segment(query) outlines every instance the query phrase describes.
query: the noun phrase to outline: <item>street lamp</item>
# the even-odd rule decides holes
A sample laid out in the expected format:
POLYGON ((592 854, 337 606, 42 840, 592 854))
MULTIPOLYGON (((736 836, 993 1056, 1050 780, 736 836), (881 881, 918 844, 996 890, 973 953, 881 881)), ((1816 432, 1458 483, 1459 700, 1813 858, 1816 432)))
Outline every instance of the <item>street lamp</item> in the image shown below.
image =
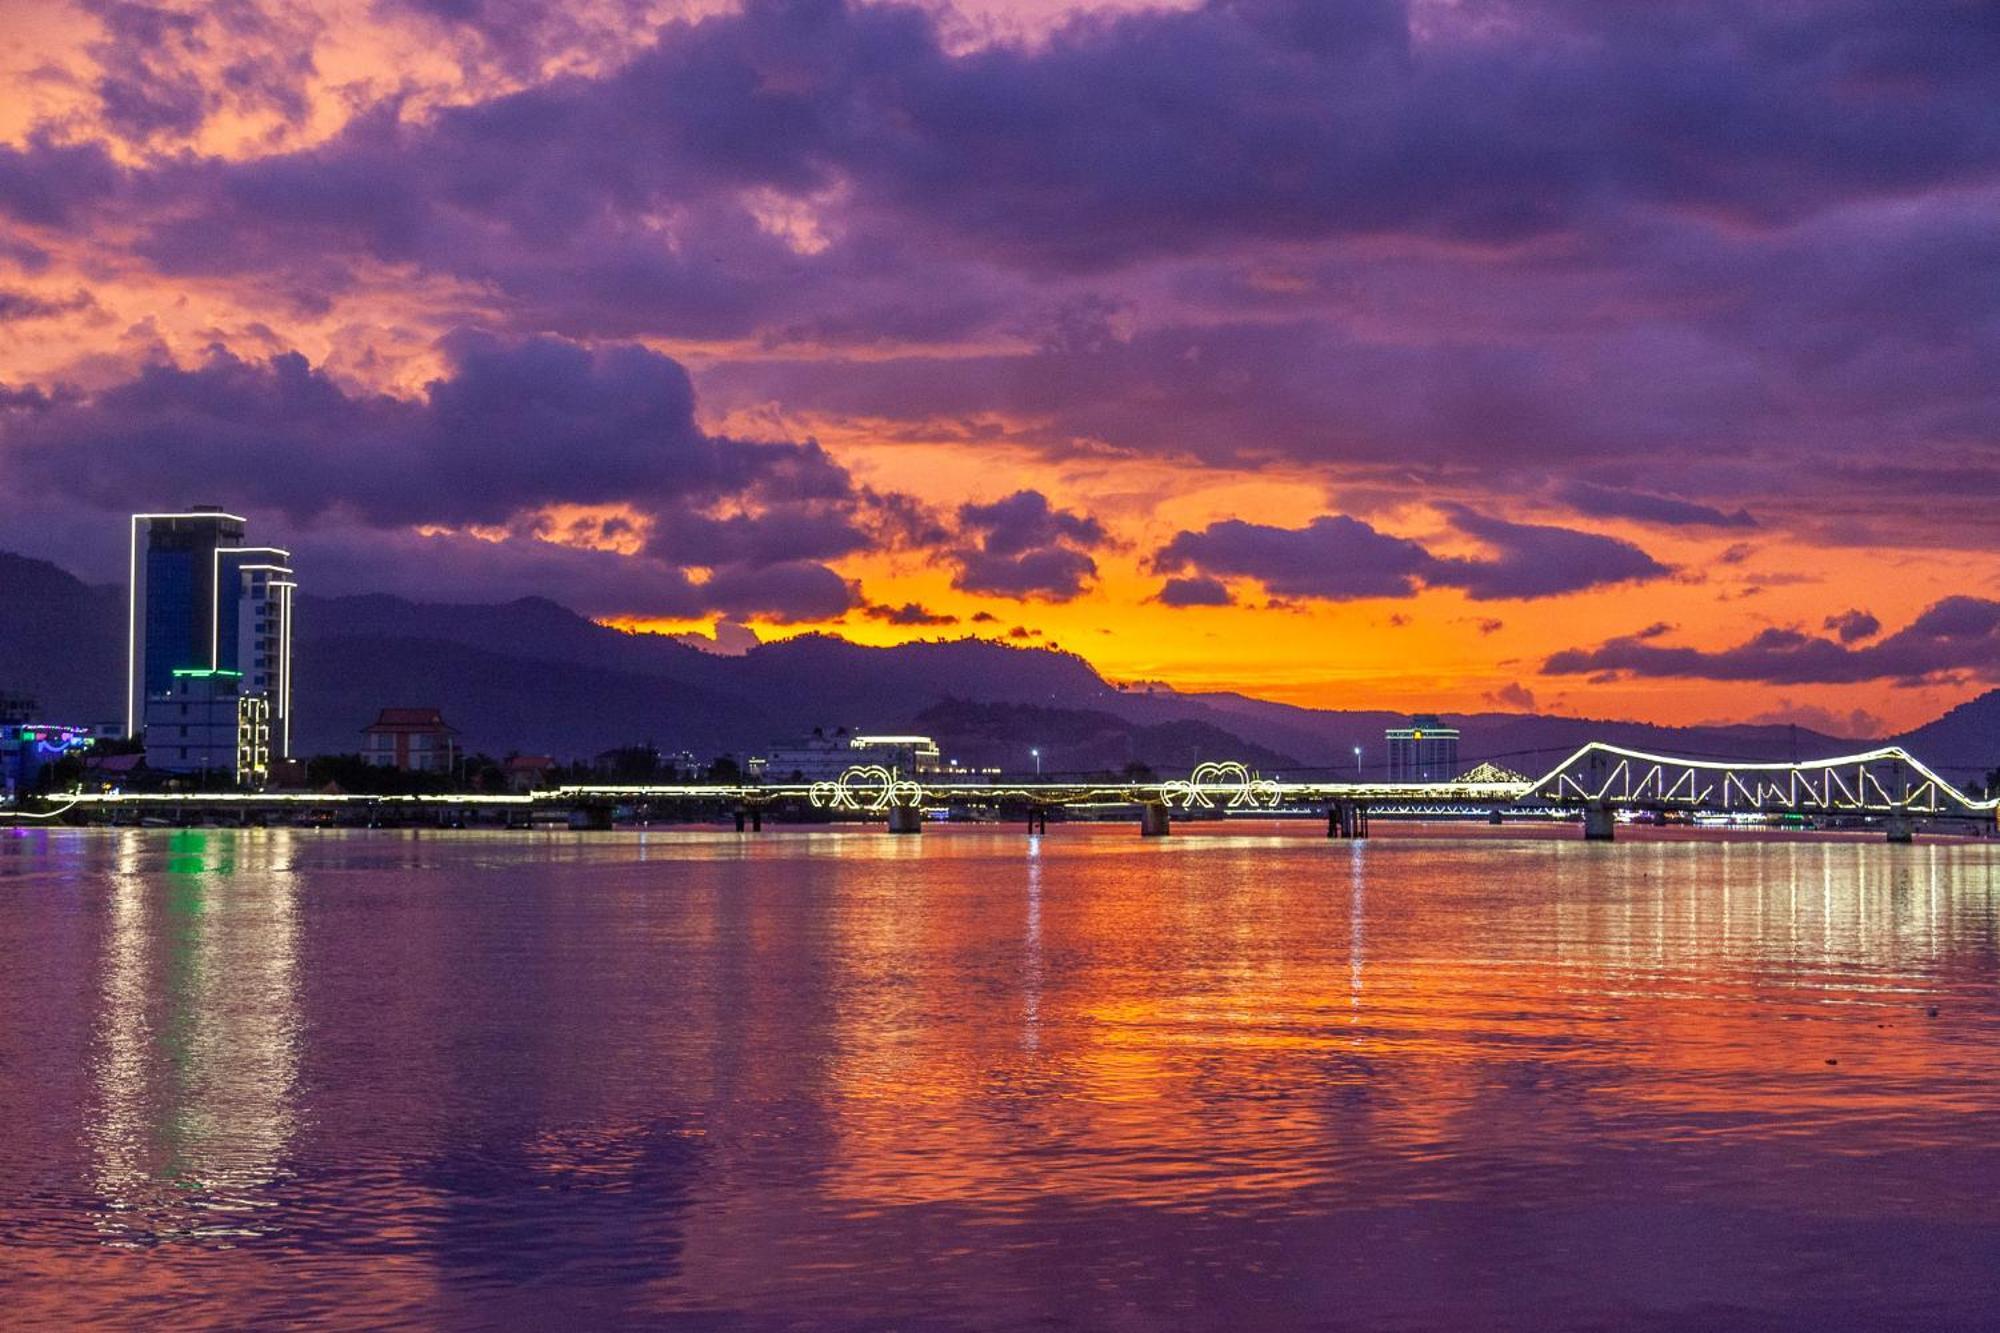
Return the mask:
POLYGON ((1039 777, 1042 771, 1041 764, 1041 757, 1039 748, 1031 748, 1031 756, 1034 758, 1036 774, 1039 777))
POLYGON ((1353 749, 1356 765, 1357 781, 1362 777, 1362 747, 1356 745, 1353 749))

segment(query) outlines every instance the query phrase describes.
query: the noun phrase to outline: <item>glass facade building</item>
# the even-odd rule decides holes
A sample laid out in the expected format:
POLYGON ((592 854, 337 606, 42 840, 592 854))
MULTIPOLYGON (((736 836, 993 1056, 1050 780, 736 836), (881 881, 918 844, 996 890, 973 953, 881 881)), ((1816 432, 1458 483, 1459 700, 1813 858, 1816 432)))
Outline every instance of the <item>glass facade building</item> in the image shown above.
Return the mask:
MULTIPOLYGON (((276 757, 288 757, 291 719, 292 605, 296 584, 286 550, 245 546, 246 519, 214 509, 198 508, 183 512, 133 515, 130 554, 127 733, 144 737, 151 703, 176 694, 176 678, 191 672, 221 672, 235 682, 238 695, 263 701, 257 710, 276 757)), ((162 757, 182 748, 162 749, 162 757)))
POLYGON ((1443 782, 1455 777, 1459 770, 1459 730, 1442 725, 1436 715, 1413 716, 1408 727, 1387 729, 1385 733, 1388 755, 1387 780, 1391 782, 1443 782))

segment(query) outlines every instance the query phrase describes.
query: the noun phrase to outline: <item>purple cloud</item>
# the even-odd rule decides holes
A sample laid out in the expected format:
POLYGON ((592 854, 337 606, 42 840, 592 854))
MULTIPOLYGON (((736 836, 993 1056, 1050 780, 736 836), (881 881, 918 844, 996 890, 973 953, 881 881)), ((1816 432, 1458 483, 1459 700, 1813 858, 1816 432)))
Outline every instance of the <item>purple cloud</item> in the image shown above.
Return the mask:
POLYGON ((31 135, 23 146, 0 144, 0 213, 28 226, 58 228, 72 223, 83 208, 107 201, 122 186, 124 175, 102 144, 61 144, 45 130, 31 135))
MULTIPOLYGON (((8 475, 105 507, 183 476, 153 458, 209 466, 300 523, 507 525, 534 503, 628 504, 648 516, 645 559, 671 569, 817 567, 872 544, 946 545, 936 517, 862 491, 812 443, 732 441, 694 429, 686 374, 639 344, 677 338, 737 349, 701 363, 704 406, 720 418, 829 422, 853 434, 1231 467, 1305 463, 1386 493, 1500 496, 1455 525, 1487 551, 1455 560, 1378 533, 1322 532, 1250 553, 1256 533, 1213 533, 1213 553, 1343 597, 1457 585, 1476 598, 1554 595, 1564 566, 1656 578, 1658 562, 1599 535, 1492 519, 1523 493, 1551 494, 1583 516, 1719 531, 1753 526, 1823 544, 2000 546, 2000 472, 1980 452, 2000 431, 1996 294, 2000 128, 1990 105, 2000 34, 1982 7, 1939 0, 1631 7, 1548 0, 1489 7, 1253 0, 1075 17, 1028 44, 975 40, 939 10, 836 0, 765 0, 652 30, 635 0, 562 8, 518 0, 371 0, 371 10, 474 71, 446 97, 383 95, 304 148, 285 135, 218 156, 180 145, 223 113, 297 125, 314 47, 257 0, 194 9, 89 0, 104 37, 69 77, 101 110, 0 146, 0 266, 60 265, 122 321, 120 279, 147 266, 215 303, 219 330, 287 308, 326 326, 459 320, 504 334, 455 346, 441 382, 416 399, 370 395, 313 367, 227 350, 68 398, 51 383, 5 390, 8 475), (461 442, 490 436, 476 466, 461 442)), ((1013 539, 997 524, 954 545, 965 583, 1013 596, 1074 596, 1096 572, 1087 532, 1013 539)), ((1224 579, 1190 561, 1176 583, 1224 579)))
POLYGON ((966 504, 958 512, 962 544, 951 554, 959 568, 952 585, 964 591, 1021 599, 1069 600, 1079 595, 1098 569, 1088 550, 1106 543, 1107 533, 1095 518, 1052 507, 1041 493, 1024 489, 992 504, 966 504))
POLYGON ((1552 526, 1515 523, 1479 514, 1460 505, 1442 505, 1454 528, 1491 549, 1488 557, 1442 559, 1422 575, 1428 585, 1460 587, 1474 600, 1543 598, 1611 584, 1643 581, 1664 576, 1670 571, 1638 547, 1621 539, 1552 526))
POLYGON ((1743 507, 1729 513, 1713 506, 1670 497, 1582 482, 1571 482, 1558 489, 1557 498, 1576 512, 1591 518, 1624 518, 1657 525, 1683 527, 1748 528, 1757 527, 1756 521, 1743 507))
POLYGON ((0 287, 0 324, 51 318, 92 308, 96 302, 88 291, 79 290, 68 297, 50 299, 31 292, 0 287))
POLYGON ((189 11, 128 0, 82 0, 82 8, 98 20, 103 34, 87 48, 100 71, 94 85, 105 127, 124 137, 141 142, 160 136, 189 137, 221 110, 272 113, 291 126, 302 124, 310 113, 306 84, 316 72, 312 51, 318 25, 294 12, 245 0, 217 0, 189 11))
POLYGON ((1182 531, 1155 555, 1153 565, 1163 573, 1191 569, 1208 578, 1243 577, 1258 579, 1272 595, 1340 600, 1413 595, 1420 576, 1436 563, 1428 551, 1414 541, 1381 533, 1366 523, 1341 514, 1316 518, 1302 529, 1287 529, 1235 519, 1219 521, 1200 531, 1182 531))
POLYGON ((588 349, 556 339, 501 340, 483 335, 456 335, 444 343, 452 368, 415 400, 351 393, 295 352, 251 362, 217 347, 198 367, 150 364, 124 383, 9 415, 0 440, 10 471, 33 486, 114 507, 151 503, 183 487, 188 476, 210 477, 232 503, 281 510, 297 521, 342 510, 376 523, 496 524, 539 505, 632 502, 668 514, 722 495, 745 496, 779 506, 852 501, 855 491, 845 471, 815 445, 740 441, 706 434, 695 424, 693 388, 678 362, 632 345, 588 349))
MULTIPOLYGON (((524 537, 548 536, 539 513, 550 505, 623 506, 643 516, 647 564, 656 573, 699 567, 714 571, 694 594, 674 583, 652 603, 797 619, 837 615, 857 601, 851 585, 821 563, 869 546, 872 498, 813 443, 744 441, 706 433, 695 423, 693 389, 679 364, 647 348, 584 348, 559 340, 457 335, 443 344, 452 367, 417 400, 350 392, 296 353, 251 362, 219 349, 192 369, 162 362, 96 393, 16 394, 0 412, 0 469, 17 490, 118 512, 198 498, 285 516, 296 527, 501 527, 524 537)), ((538 562, 549 562, 551 542, 534 541, 538 562)))
POLYGON ((1787 628, 1768 628, 1735 647, 1714 651, 1665 645, 1637 635, 1615 638, 1591 649, 1568 649, 1550 656, 1543 665, 1545 673, 1747 681, 1781 684, 1851 683, 1888 679, 1909 684, 1964 674, 1983 680, 2000 680, 2000 601, 1960 595, 1946 598, 1927 608, 1906 627, 1864 647, 1787 628))
POLYGON ((1095 518, 1053 508, 1041 493, 1024 489, 992 504, 967 504, 959 509, 960 526, 980 534, 985 551, 997 555, 1013 555, 1066 542, 1090 547, 1105 542, 1107 533, 1095 518))
POLYGON ((958 616, 935 612, 916 602, 907 602, 900 605, 871 604, 861 609, 863 614, 872 619, 899 626, 946 626, 958 624, 958 616))
POLYGON ((1170 578, 1166 580, 1156 596, 1156 600, 1164 605, 1176 607, 1225 606, 1234 604, 1234 599, 1227 585, 1217 578, 1204 576, 1170 578))
POLYGON ((1366 522, 1342 515, 1322 516, 1298 530, 1231 519, 1177 535, 1153 557, 1154 568, 1169 573, 1191 569, 1208 578, 1243 577, 1258 579, 1273 596, 1345 600, 1411 596, 1421 587, 1456 587, 1476 600, 1533 599, 1665 575, 1667 569, 1631 543, 1601 535, 1553 527, 1513 523, 1479 514, 1459 505, 1441 506, 1456 529, 1487 547, 1492 554, 1480 557, 1439 557, 1414 540, 1382 533, 1366 522))

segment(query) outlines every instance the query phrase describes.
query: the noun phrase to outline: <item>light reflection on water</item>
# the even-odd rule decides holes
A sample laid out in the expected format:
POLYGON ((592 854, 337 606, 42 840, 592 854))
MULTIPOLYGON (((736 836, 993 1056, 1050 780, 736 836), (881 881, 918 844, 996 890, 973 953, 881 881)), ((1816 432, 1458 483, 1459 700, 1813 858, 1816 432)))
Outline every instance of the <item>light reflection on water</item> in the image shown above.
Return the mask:
POLYGON ((1368 842, 1326 842, 1299 826, 1226 826, 1143 842, 1126 826, 934 830, 917 840, 863 832, 404 835, 286 831, 37 834, 0 838, 0 1297, 15 1320, 240 1323, 281 1316, 475 1325, 695 1316, 703 1326, 1115 1327, 1985 1324, 2000 1305, 2000 845, 1666 837, 1598 847, 1551 836, 1388 826, 1368 842))
POLYGON ((218 1239, 254 1236, 271 1222, 263 1191, 278 1175, 294 1129, 291 1101, 297 1066, 295 875, 273 866, 246 884, 235 877, 233 838, 189 830, 171 836, 163 876, 141 862, 136 839, 119 846, 111 876, 93 1076, 95 1100, 85 1123, 92 1150, 93 1186, 105 1205, 97 1223, 113 1243, 145 1244, 182 1237, 218 1239))

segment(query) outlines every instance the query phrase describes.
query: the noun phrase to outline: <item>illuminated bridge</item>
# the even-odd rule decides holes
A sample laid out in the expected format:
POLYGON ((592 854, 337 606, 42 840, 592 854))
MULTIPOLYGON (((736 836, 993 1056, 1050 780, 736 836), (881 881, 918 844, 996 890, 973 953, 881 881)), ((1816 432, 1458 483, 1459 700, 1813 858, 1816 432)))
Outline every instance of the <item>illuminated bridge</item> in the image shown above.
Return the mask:
POLYGON ((1769 763, 1680 758, 1591 742, 1536 779, 1497 776, 1490 768, 1447 783, 1291 781, 1261 776, 1237 762, 1202 762, 1185 777, 1166 780, 1089 779, 979 782, 904 775, 881 766, 855 766, 829 782, 573 785, 528 793, 401 796, 257 792, 71 794, 17 818, 187 821, 196 819, 323 818, 361 822, 460 821, 480 811, 516 824, 547 816, 581 828, 609 827, 619 807, 661 809, 687 817, 733 816, 738 830, 760 830, 765 816, 789 811, 801 817, 881 819, 892 832, 920 833, 927 814, 1024 818, 1031 831, 1045 831, 1050 811, 1136 816, 1143 834, 1166 835, 1174 818, 1323 813, 1332 837, 1366 837, 1370 814, 1580 818, 1586 838, 1610 840, 1620 817, 1783 817, 1846 823, 1878 822, 1892 841, 1909 841, 1918 821, 1990 836, 2000 801, 1969 796, 1899 746, 1810 761, 1769 763))

